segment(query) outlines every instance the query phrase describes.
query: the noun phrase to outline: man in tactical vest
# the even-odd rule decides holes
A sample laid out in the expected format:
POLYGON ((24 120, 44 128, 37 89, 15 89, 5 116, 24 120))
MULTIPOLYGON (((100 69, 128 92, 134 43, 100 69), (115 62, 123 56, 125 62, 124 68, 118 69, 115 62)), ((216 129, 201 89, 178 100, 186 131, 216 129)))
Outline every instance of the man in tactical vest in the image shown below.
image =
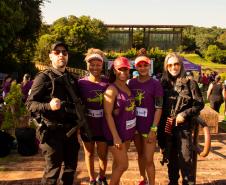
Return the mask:
POLYGON ((79 147, 80 147, 77 137, 76 129, 79 125, 78 120, 79 115, 77 109, 81 105, 76 101, 77 93, 77 81, 66 69, 68 61, 68 48, 66 44, 62 42, 56 42, 51 46, 51 50, 49 56, 52 66, 37 75, 32 86, 31 91, 26 103, 28 110, 33 114, 40 115, 39 119, 34 120, 38 126, 37 131, 40 141, 42 150, 46 163, 44 174, 42 180, 42 184, 49 185, 56 185, 61 171, 60 182, 64 185, 73 185, 74 175, 77 165, 79 147))

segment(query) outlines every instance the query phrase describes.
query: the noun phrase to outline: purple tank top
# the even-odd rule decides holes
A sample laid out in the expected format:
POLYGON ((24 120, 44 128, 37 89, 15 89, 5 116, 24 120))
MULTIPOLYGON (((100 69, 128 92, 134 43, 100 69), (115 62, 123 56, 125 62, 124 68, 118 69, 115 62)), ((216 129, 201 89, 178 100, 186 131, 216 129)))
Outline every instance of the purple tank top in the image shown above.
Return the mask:
MULTIPOLYGON (((114 114, 113 112, 113 117, 117 131, 120 137, 123 142, 129 140, 133 139, 135 134, 136 126, 135 106, 135 100, 133 95, 129 96, 124 92, 119 89, 115 84, 110 84, 113 86, 118 90, 118 94, 115 101, 114 106, 114 110, 117 110, 117 114, 114 114)), ((110 131, 107 123, 105 124, 104 133, 105 137, 108 141, 112 141, 113 139, 112 135, 110 131)))
POLYGON ((138 132, 147 134, 150 130, 150 128, 152 125, 154 119, 155 107, 155 97, 162 97, 163 95, 163 90, 161 85, 160 82, 152 78, 149 80, 143 83, 139 82, 137 78, 134 78, 129 81, 129 87, 135 97, 136 105, 136 115, 137 119, 136 128, 138 132))
POLYGON ((108 85, 108 81, 107 79, 103 77, 99 83, 95 83, 88 80, 88 77, 84 77, 84 78, 79 80, 78 83, 79 87, 79 91, 83 102, 85 103, 87 110, 87 120, 91 131, 93 136, 98 136, 103 137, 103 125, 105 121, 104 117, 102 116, 104 115, 103 110, 103 94, 106 89, 108 85))

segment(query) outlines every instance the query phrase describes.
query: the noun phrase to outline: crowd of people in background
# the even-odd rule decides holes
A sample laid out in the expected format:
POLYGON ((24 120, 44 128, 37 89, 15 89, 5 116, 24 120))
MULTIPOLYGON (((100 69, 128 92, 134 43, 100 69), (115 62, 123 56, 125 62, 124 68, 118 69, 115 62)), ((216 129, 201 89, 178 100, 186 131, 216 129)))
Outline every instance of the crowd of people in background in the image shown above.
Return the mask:
MULTIPOLYGON (((77 104, 67 102, 74 99, 69 96, 75 92, 86 108, 86 117, 89 127, 90 135, 82 127, 78 132, 72 133, 73 137, 78 134, 84 149, 85 161, 89 177, 90 185, 107 185, 106 172, 108 156, 108 149, 111 153, 113 158, 112 171, 109 185, 118 185, 123 174, 128 168, 129 163, 128 156, 128 150, 133 140, 137 150, 140 179, 139 185, 155 185, 155 173, 154 156, 157 139, 167 165, 168 169, 169 185, 177 185, 181 170, 183 185, 194 184, 195 176, 192 166, 192 127, 191 116, 198 116, 204 105, 202 93, 207 91, 207 98, 210 102, 210 106, 218 112, 221 105, 226 99, 226 83, 221 83, 221 78, 215 71, 208 74, 200 72, 195 80, 193 72, 185 72, 181 57, 176 53, 170 53, 165 57, 163 73, 150 76, 151 61, 146 54, 146 50, 142 48, 135 59, 135 71, 130 75, 130 61, 125 57, 119 57, 114 60, 108 76, 102 74, 105 56, 104 52, 95 48, 88 49, 85 59, 87 66, 88 75, 80 79, 74 79, 66 69, 68 58, 68 46, 62 42, 57 42, 52 45, 49 56, 52 66, 48 70, 56 79, 54 86, 44 74, 38 74, 33 81, 29 74, 25 74, 21 83, 22 100, 26 104, 29 111, 33 113, 40 113, 43 120, 39 123, 45 126, 48 136, 40 141, 45 157, 46 165, 42 183, 55 185, 59 176, 62 161, 66 164, 61 179, 63 184, 71 185, 73 181, 73 174, 76 170, 79 150, 78 141, 65 136, 74 126, 70 125, 73 111, 67 111, 77 104), (73 93, 64 86, 61 77, 66 75, 74 85, 73 93), (98 176, 95 176, 94 159, 95 151, 97 151, 99 163, 98 176), (57 87, 54 96, 50 90, 57 87), (70 154, 70 147, 74 149, 70 154), (66 114, 67 120, 63 119, 66 114)), ((10 90, 10 86, 14 78, 10 75, 6 75, 2 84, 2 103, 10 90)), ((39 128, 38 132, 43 136, 43 131, 39 128)))
MULTIPOLYGON (((13 81, 17 83, 16 77, 15 79, 11 74, 6 74, 4 77, 4 78, 1 85, 1 93, 0 98, 1 98, 0 102, 3 103, 4 101, 4 99, 10 91, 10 88, 13 81)), ((21 87, 22 97, 23 102, 25 103, 28 96, 29 91, 31 88, 33 81, 32 82, 31 77, 28 73, 24 74, 22 81, 19 83, 21 87)))

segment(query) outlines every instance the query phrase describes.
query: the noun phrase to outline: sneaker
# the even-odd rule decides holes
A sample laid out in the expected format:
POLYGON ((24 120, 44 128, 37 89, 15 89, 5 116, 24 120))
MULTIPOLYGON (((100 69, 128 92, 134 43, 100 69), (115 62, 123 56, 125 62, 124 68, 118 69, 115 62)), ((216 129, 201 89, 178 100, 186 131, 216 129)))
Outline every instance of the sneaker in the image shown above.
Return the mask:
POLYGON ((145 180, 141 180, 138 185, 149 185, 149 183, 145 180))
POLYGON ((106 178, 107 177, 101 177, 103 178, 98 177, 96 181, 97 183, 97 185, 108 185, 106 178))
POLYGON ((95 181, 97 180, 93 180, 89 182, 89 185, 96 185, 97 182, 95 181))

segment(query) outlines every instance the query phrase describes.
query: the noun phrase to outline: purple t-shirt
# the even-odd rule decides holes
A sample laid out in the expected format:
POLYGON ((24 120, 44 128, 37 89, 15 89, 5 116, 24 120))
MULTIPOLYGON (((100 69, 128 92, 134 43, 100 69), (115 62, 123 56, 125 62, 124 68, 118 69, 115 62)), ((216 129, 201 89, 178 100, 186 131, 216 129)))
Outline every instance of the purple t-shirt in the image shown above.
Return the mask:
POLYGON ((163 95, 163 90, 161 85, 160 82, 152 78, 149 80, 145 82, 139 82, 137 78, 134 78, 130 80, 128 85, 132 92, 135 97, 136 105, 136 115, 137 119, 136 128, 138 132, 147 134, 150 130, 150 128, 152 125, 154 119, 155 107, 155 97, 162 97, 163 95))
MULTIPOLYGON (((118 90, 118 94, 115 101, 113 110, 117 110, 115 114, 113 112, 113 117, 117 131, 120 137, 123 142, 129 140, 133 139, 134 137, 135 132, 136 128, 136 124, 135 105, 135 100, 133 94, 130 95, 132 96, 128 96, 128 94, 120 90, 115 84, 110 84, 113 86, 118 90)), ((104 131, 105 137, 108 141, 112 141, 113 139, 112 135, 110 131, 107 122, 105 125, 104 131)))
POLYGON ((85 103, 87 110, 87 120, 91 131, 93 136, 98 136, 103 137, 103 124, 105 120, 103 116, 104 115, 103 108, 103 94, 106 89, 108 86, 108 81, 107 79, 103 77, 100 83, 95 83, 88 80, 88 77, 84 77, 78 81, 79 89, 80 94, 83 102, 85 103))
POLYGON ((9 93, 11 85, 11 82, 6 82, 8 81, 4 82, 3 87, 3 98, 5 98, 8 93, 9 93))
POLYGON ((23 101, 25 102, 27 99, 29 91, 30 90, 33 83, 33 81, 28 81, 24 86, 22 82, 21 84, 21 88, 23 95, 23 101))

